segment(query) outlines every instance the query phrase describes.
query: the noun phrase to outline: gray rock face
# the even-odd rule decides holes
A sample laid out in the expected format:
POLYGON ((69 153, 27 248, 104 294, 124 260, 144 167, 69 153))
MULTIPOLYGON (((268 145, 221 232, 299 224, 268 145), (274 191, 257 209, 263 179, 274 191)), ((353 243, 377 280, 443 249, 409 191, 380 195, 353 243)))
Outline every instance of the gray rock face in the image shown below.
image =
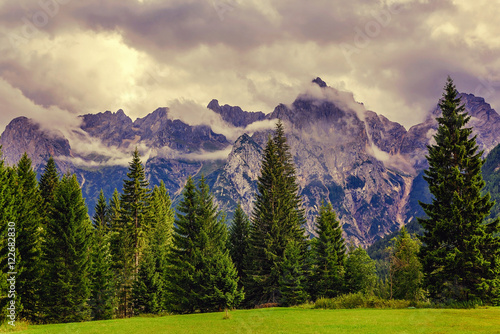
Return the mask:
POLYGON ((131 142, 135 137, 136 130, 134 130, 132 121, 121 109, 114 113, 107 111, 104 113, 82 115, 83 120, 81 129, 88 133, 91 137, 95 137, 99 138, 109 146, 121 147, 131 142))
POLYGON ((405 128, 398 123, 388 120, 385 116, 377 114, 371 111, 366 111, 365 121, 367 130, 373 144, 383 151, 393 155, 398 153, 401 142, 407 132, 405 128))
POLYGON ((266 118, 265 114, 261 112, 250 112, 244 111, 239 107, 233 107, 228 105, 220 106, 218 100, 214 99, 208 104, 207 108, 212 110, 217 113, 221 115, 223 120, 237 127, 241 127, 243 128, 254 122, 262 120, 266 118))
POLYGON ((253 206, 254 195, 257 191, 257 180, 260 174, 262 155, 262 147, 255 142, 250 136, 244 134, 236 141, 228 158, 221 171, 218 175, 212 188, 213 193, 218 202, 220 208, 228 212, 233 212, 238 202, 240 202, 244 211, 250 214, 253 206))
POLYGON ((8 165, 13 165, 17 163, 25 151, 31 158, 35 168, 39 168, 42 164, 44 165, 49 156, 72 156, 71 149, 68 140, 60 136, 50 133, 41 130, 39 125, 25 117, 18 117, 10 122, 3 133, 0 138, 0 144, 2 148, 3 157, 8 165))
MULTIPOLYGON (((289 145, 296 166, 298 183, 307 217, 307 232, 314 234, 314 219, 323 200, 331 202, 341 219, 346 235, 358 244, 370 244, 373 240, 398 228, 404 221, 403 203, 408 195, 411 185, 411 176, 395 171, 388 170, 383 163, 368 153, 371 143, 365 122, 361 121, 353 110, 340 108, 331 102, 301 96, 291 106, 279 105, 267 118, 272 119, 280 118, 284 123, 289 145)), ((256 181, 259 175, 251 170, 260 166, 262 148, 266 142, 268 132, 253 134, 254 142, 249 142, 248 137, 239 138, 224 168, 224 172, 215 183, 214 189, 221 189, 228 196, 221 196, 219 192, 215 194, 221 206, 229 209, 236 202, 241 202, 246 212, 250 213, 256 181)), ((404 135, 402 127, 372 113, 370 117, 377 120, 372 129, 377 130, 380 137, 387 138, 404 135)), ((386 139, 387 147, 396 146, 386 139)))

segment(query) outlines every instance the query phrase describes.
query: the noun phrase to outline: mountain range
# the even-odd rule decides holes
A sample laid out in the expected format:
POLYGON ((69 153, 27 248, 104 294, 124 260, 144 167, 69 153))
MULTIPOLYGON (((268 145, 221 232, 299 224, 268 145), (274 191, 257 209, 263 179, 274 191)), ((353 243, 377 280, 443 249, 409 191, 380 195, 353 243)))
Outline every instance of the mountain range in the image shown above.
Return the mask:
MULTIPOLYGON (((440 110, 438 106, 429 112, 425 121, 406 130, 403 126, 365 108, 363 104, 356 102, 351 94, 329 87, 320 78, 316 78, 307 92, 299 95, 291 105, 279 104, 272 113, 248 112, 236 106, 222 105, 215 99, 209 103, 205 112, 212 114, 232 135, 217 133, 212 125, 190 125, 171 116, 169 108, 159 108, 145 117, 133 121, 122 110, 79 116, 79 127, 68 129, 51 129, 25 117, 19 117, 11 121, 0 138, 4 158, 8 164, 15 164, 25 151, 32 159, 36 170, 40 173, 50 155, 54 156, 60 172, 70 171, 77 174, 90 211, 94 206, 100 189, 109 198, 116 187, 120 191, 127 172, 127 164, 135 147, 141 151, 150 183, 154 185, 164 181, 175 203, 178 199, 188 175, 205 176, 220 208, 227 212, 230 219, 238 201, 250 215, 261 162, 262 151, 277 119, 283 120, 290 148, 297 170, 297 178, 307 218, 306 230, 314 236, 314 218, 322 201, 330 201, 341 221, 347 238, 355 243, 366 246, 397 229, 422 214, 418 201, 429 201, 431 197, 421 176, 427 165, 426 160, 427 145, 432 142, 440 110)), ((471 118, 470 125, 485 156, 500 143, 500 116, 483 98, 461 92, 460 97, 471 118)))

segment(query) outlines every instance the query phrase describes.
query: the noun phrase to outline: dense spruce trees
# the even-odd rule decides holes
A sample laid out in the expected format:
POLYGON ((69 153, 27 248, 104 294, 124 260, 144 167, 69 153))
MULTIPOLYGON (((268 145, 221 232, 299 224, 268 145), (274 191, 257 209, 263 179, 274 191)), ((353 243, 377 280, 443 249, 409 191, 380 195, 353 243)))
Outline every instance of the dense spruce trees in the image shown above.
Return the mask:
POLYGON ((224 223, 214 203, 208 187, 203 178, 199 181, 198 188, 190 176, 185 186, 182 199, 177 209, 178 213, 175 223, 171 252, 169 256, 169 271, 168 280, 169 303, 172 310, 178 312, 193 312, 197 310, 204 312, 233 307, 239 304, 244 296, 238 285, 237 274, 226 247, 227 233, 224 223))
POLYGON ((114 298, 115 294, 114 285, 114 277, 112 269, 112 262, 110 246, 110 233, 109 210, 102 189, 95 208, 95 213, 93 217, 93 229, 91 275, 91 296, 90 300, 91 314, 92 319, 99 320, 112 319, 114 312, 114 298))
POLYGON ((303 244, 300 242, 292 239, 286 245, 283 256, 282 273, 279 279, 280 291, 280 303, 284 306, 291 306, 301 304, 307 301, 309 296, 306 290, 307 286, 307 279, 304 268, 304 257, 305 257, 303 244))
MULTIPOLYGON (((0 265, 1 269, 0 274, 0 283, 1 291, 0 302, 1 312, 0 319, 4 320, 7 313, 6 306, 12 299, 8 298, 9 282, 6 280, 12 278, 6 273, 11 272, 15 272, 17 269, 17 262, 9 266, 9 258, 8 253, 10 252, 9 243, 13 241, 8 239, 17 236, 17 229, 13 230, 8 230, 13 226, 9 226, 9 222, 16 223, 15 210, 15 184, 16 174, 14 169, 5 165, 1 153, 1 146, 0 148, 0 231, 3 237, 0 240, 0 265)), ((15 253, 16 259, 18 256, 18 250, 15 253)), ((18 297, 16 295, 15 300, 17 304, 18 297)))
POLYGON ((228 246, 231 258, 235 266, 241 280, 245 281, 245 271, 248 265, 247 265, 249 246, 250 222, 239 202, 235 211, 232 224, 229 229, 229 235, 228 246))
POLYGON ((428 146, 428 157, 429 169, 425 171, 425 179, 434 198, 431 204, 420 203, 428 217, 419 221, 425 230, 422 240, 423 244, 420 255, 423 263, 425 287, 434 301, 456 301, 473 302, 477 300, 487 303, 498 302, 500 295, 500 239, 494 235, 500 231, 500 219, 484 223, 493 204, 489 194, 481 195, 481 190, 485 185, 480 171, 483 161, 471 128, 465 127, 470 119, 465 111, 452 80, 448 78, 440 105, 442 116, 437 118, 439 126, 434 137, 436 144, 428 146))
POLYGON ((41 277, 42 270, 41 265, 41 224, 42 200, 36 177, 36 172, 33 170, 31 161, 25 152, 19 161, 16 170, 15 196, 14 201, 14 210, 16 218, 16 247, 18 252, 16 286, 18 294, 18 316, 35 322, 40 316, 40 288, 42 284, 41 277))
POLYGON ((162 180, 159 186, 154 187, 149 208, 149 216, 150 218, 145 237, 145 245, 139 268, 138 275, 133 287, 134 313, 145 313, 156 314, 167 309, 167 290, 166 286, 167 282, 168 267, 168 251, 170 246, 174 219, 174 215, 171 205, 171 200, 162 180))
POLYGON ((252 215, 249 256, 251 265, 248 271, 248 281, 246 285, 246 289, 249 303, 253 304, 268 303, 278 303, 282 300, 280 279, 283 274, 283 264, 285 260, 285 250, 289 242, 296 242, 303 253, 306 247, 304 232, 301 226, 305 222, 304 213, 301 207, 301 200, 298 194, 298 187, 295 177, 295 170, 281 121, 278 121, 274 136, 268 140, 263 156, 261 174, 258 179, 257 192, 252 215))
POLYGON ((311 287, 312 293, 315 298, 323 297, 330 298, 337 296, 343 291, 345 267, 346 255, 346 249, 345 242, 342 236, 342 230, 331 204, 323 204, 320 208, 319 214, 316 221, 316 230, 318 237, 312 241, 312 260, 311 287))
POLYGON ((46 228, 43 257, 46 265, 43 286, 44 290, 43 298, 46 320, 50 322, 72 322, 88 320, 90 316, 90 309, 88 303, 90 295, 90 279, 89 275, 92 234, 92 227, 82 195, 81 190, 75 175, 66 174, 55 188, 52 210, 46 228))
POLYGON ((56 166, 54 158, 50 156, 44 169, 44 171, 40 177, 39 186, 46 212, 50 211, 52 203, 54 199, 54 193, 60 179, 56 166))

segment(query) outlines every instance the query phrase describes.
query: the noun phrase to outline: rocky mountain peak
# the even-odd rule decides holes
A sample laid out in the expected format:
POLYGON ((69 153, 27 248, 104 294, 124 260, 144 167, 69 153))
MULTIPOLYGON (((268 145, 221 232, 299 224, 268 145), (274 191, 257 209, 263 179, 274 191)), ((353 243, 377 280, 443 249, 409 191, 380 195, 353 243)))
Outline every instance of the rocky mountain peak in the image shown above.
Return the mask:
POLYGON ((220 107, 218 100, 214 99, 207 105, 207 108, 221 115, 222 119, 233 126, 245 128, 245 127, 254 122, 264 120, 267 116, 262 112, 252 112, 244 111, 238 106, 234 107, 226 104, 220 107))
POLYGON ((16 164, 24 153, 25 151, 31 159, 36 169, 45 163, 50 155, 55 156, 63 155, 66 156, 71 156, 71 149, 68 140, 52 133, 48 133, 40 128, 39 124, 26 117, 19 117, 12 120, 7 126, 0 138, 0 144, 2 148, 3 157, 7 164, 12 165, 16 164))
POLYGON ((207 106, 207 108, 212 110, 218 113, 220 113, 220 108, 219 101, 216 99, 212 99, 207 106))
POLYGON ((323 88, 327 87, 326 81, 325 83, 320 77, 318 77, 314 79, 313 78, 312 83, 316 83, 319 87, 323 88))

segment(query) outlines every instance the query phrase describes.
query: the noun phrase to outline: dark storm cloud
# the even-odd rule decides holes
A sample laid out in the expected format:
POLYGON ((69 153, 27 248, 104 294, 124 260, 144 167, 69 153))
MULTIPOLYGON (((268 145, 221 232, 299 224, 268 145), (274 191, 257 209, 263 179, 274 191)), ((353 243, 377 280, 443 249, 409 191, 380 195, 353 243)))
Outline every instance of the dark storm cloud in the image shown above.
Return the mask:
POLYGON ((178 98, 186 98, 205 106, 212 98, 248 109, 270 111, 280 102, 289 103, 312 78, 319 75, 332 86, 353 91, 356 99, 371 109, 409 126, 423 119, 426 112, 436 104, 448 73, 455 78, 459 89, 472 93, 484 93, 494 104, 499 103, 500 79, 500 30, 495 23, 499 12, 488 0, 466 1, 436 0, 339 1, 325 0, 308 1, 262 0, 145 1, 129 0, 30 0, 8 1, 0 1, 0 29, 5 38, 0 45, 0 77, 4 85, 10 85, 1 96, 7 96, 17 89, 35 105, 47 108, 52 106, 77 113, 123 108, 133 117, 141 116, 178 98))

